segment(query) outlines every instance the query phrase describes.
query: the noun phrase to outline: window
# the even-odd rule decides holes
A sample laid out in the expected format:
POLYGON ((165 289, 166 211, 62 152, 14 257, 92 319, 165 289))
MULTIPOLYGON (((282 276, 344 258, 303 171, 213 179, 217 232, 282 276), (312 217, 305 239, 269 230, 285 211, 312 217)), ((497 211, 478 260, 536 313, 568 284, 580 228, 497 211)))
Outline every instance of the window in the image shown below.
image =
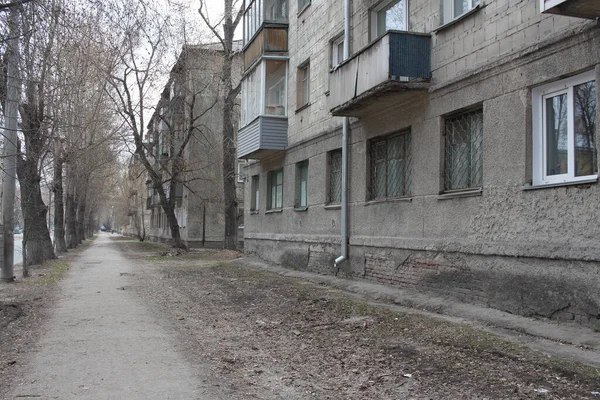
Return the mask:
POLYGON ((333 204, 337 203, 341 203, 342 187, 342 150, 338 149, 330 152, 329 155, 329 175, 328 202, 333 204))
POLYGON ((269 59, 264 60, 245 76, 242 82, 242 94, 240 127, 244 127, 256 119, 259 115, 276 116, 285 116, 287 105, 287 60, 269 59))
POLYGON ((297 183, 295 208, 302 208, 307 207, 308 187, 308 160, 305 160, 296 164, 296 181, 297 183))
POLYGON ((331 42, 331 67, 334 68, 340 64, 344 61, 344 55, 343 51, 344 43, 344 37, 343 35, 331 42))
POLYGON ((310 5, 311 1, 309 0, 298 0, 298 13, 301 13, 304 9, 310 5))
POLYGON ((259 175, 254 175, 251 179, 251 200, 250 211, 258 211, 260 203, 259 204, 260 198, 259 184, 260 182, 259 175))
POLYGON ((445 191, 482 187, 483 164, 482 163, 483 110, 480 109, 463 113, 445 119, 445 191))
POLYGON ((297 107, 298 109, 308 104, 309 102, 309 94, 310 86, 309 88, 310 74, 310 63, 306 62, 298 68, 297 77, 297 107))
POLYGON ((406 4, 406 0, 394 0, 381 3, 371 11, 371 40, 373 40, 384 34, 389 30, 397 30, 406 31, 408 28, 408 16, 406 4))
POLYGON ((480 0, 442 0, 443 12, 443 24, 448 23, 453 20, 458 18, 480 4, 480 0))
POLYGON ((265 22, 287 23, 287 0, 247 0, 245 3, 245 9, 243 18, 244 22, 243 37, 243 42, 245 46, 254 36, 263 24, 265 22))
POLYGON ((267 210, 282 209, 283 185, 283 169, 279 169, 274 171, 270 171, 268 174, 267 184, 268 188, 268 197, 267 210))
POLYGON ((409 195, 411 190, 411 133, 409 131, 394 135, 370 141, 370 159, 371 163, 370 190, 371 199, 380 199, 384 198, 409 195))
POLYGON ((237 160, 237 182, 240 183, 244 183, 246 179, 245 178, 244 168, 246 163, 247 163, 247 160, 237 160))
POLYGON ((595 121, 596 115, 596 87, 594 70, 568 79, 538 87, 532 90, 533 118, 533 185, 564 183, 597 178, 598 168, 595 133, 596 129, 595 121))

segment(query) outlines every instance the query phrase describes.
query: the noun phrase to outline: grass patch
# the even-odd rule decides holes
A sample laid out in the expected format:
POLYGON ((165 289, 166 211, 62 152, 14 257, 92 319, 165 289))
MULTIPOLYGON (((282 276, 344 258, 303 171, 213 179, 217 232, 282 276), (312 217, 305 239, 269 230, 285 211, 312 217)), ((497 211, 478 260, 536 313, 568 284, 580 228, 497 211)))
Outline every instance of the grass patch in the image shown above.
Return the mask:
MULTIPOLYGON (((34 284, 43 285, 49 285, 54 284, 64 277, 64 276, 70 267, 69 263, 59 260, 51 260, 44 264, 46 268, 47 272, 44 273, 43 276, 37 278, 37 279, 24 281, 34 284)), ((32 273, 36 273, 35 269, 32 273)))

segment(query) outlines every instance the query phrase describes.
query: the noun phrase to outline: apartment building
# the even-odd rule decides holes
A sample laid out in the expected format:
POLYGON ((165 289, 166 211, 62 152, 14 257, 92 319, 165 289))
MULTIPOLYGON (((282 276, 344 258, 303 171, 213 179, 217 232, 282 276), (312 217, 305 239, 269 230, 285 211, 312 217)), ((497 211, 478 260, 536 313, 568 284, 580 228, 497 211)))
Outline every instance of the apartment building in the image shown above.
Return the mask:
POLYGON ((563 319, 591 325, 600 324, 600 224, 597 143, 600 115, 597 111, 600 68, 600 2, 591 0, 354 0, 334 2, 321 0, 247 0, 244 22, 244 69, 238 158, 253 160, 246 169, 245 248, 266 260, 293 268, 412 288, 523 315, 563 319), (343 157, 343 136, 348 143, 343 157))
MULTIPOLYGON (((147 128, 148 153, 156 168, 162 175, 164 191, 175 195, 175 213, 180 229, 181 238, 191 247, 221 247, 223 242, 225 217, 224 213, 222 132, 223 102, 221 86, 221 65, 223 56, 219 45, 186 45, 172 70, 147 128), (173 180, 174 166, 182 172, 173 180), (169 185, 175 185, 175 190, 171 193, 169 185)), ((171 231, 157 192, 148 179, 145 205, 150 212, 150 219, 147 233, 150 240, 167 241, 171 238, 171 231)), ((233 77, 239 82, 241 71, 240 55, 235 55, 233 77)), ((238 203, 243 210, 243 181, 239 180, 238 203)), ((238 109, 233 111, 237 122, 238 109)))

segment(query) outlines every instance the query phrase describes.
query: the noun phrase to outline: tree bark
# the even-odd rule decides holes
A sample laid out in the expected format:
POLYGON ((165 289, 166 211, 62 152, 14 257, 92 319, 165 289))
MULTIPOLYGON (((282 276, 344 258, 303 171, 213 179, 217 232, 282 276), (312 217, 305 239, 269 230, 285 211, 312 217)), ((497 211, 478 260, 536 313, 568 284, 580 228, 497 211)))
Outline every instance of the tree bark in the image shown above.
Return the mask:
POLYGON ((18 160, 18 173, 21 192, 21 205, 24 222, 24 235, 27 241, 26 247, 27 259, 26 265, 42 264, 45 260, 56 258, 53 248, 47 224, 47 207, 44 203, 42 197, 39 183, 40 179, 37 168, 37 160, 28 157, 25 161, 21 156, 18 160))

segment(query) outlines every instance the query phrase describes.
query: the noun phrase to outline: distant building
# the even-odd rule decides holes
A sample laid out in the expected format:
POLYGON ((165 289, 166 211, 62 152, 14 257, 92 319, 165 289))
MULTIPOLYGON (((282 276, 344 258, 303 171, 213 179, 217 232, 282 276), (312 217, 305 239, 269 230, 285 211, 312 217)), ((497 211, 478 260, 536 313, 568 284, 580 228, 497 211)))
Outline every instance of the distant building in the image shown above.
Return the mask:
POLYGON ((349 0, 348 37, 344 36, 344 1, 316 1, 256 0, 247 2, 244 18, 244 72, 238 158, 253 160, 246 169, 245 248, 263 258, 289 267, 424 290, 517 314, 542 316, 594 324, 600 323, 600 223, 597 144, 600 115, 597 111, 600 71, 600 2, 596 0, 431 0, 349 0), (348 261, 334 266, 334 260, 341 254, 342 162, 342 123, 348 116, 348 261), (349 57, 344 58, 344 41, 349 45, 349 57))
MULTIPOLYGON (((169 170, 174 163, 180 163, 184 171, 180 180, 176 185, 176 214, 182 237, 191 247, 200 246, 218 247, 222 244, 224 233, 223 179, 222 170, 222 118, 223 102, 220 89, 220 80, 222 53, 217 45, 189 46, 184 47, 164 89, 160 100, 148 125, 147 137, 150 158, 161 171, 164 182, 169 181, 169 170), (179 158, 179 151, 190 129, 194 131, 179 158)), ((160 205, 159 197, 148 180, 146 207, 149 211, 148 237, 152 240, 167 241, 171 236, 165 213, 160 205)), ((243 181, 239 179, 238 202, 240 206, 240 225, 243 226, 243 181)), ((239 80, 241 69, 238 55, 234 61, 235 71, 234 78, 239 80)), ((239 115, 239 110, 235 110, 235 115, 239 115)))

